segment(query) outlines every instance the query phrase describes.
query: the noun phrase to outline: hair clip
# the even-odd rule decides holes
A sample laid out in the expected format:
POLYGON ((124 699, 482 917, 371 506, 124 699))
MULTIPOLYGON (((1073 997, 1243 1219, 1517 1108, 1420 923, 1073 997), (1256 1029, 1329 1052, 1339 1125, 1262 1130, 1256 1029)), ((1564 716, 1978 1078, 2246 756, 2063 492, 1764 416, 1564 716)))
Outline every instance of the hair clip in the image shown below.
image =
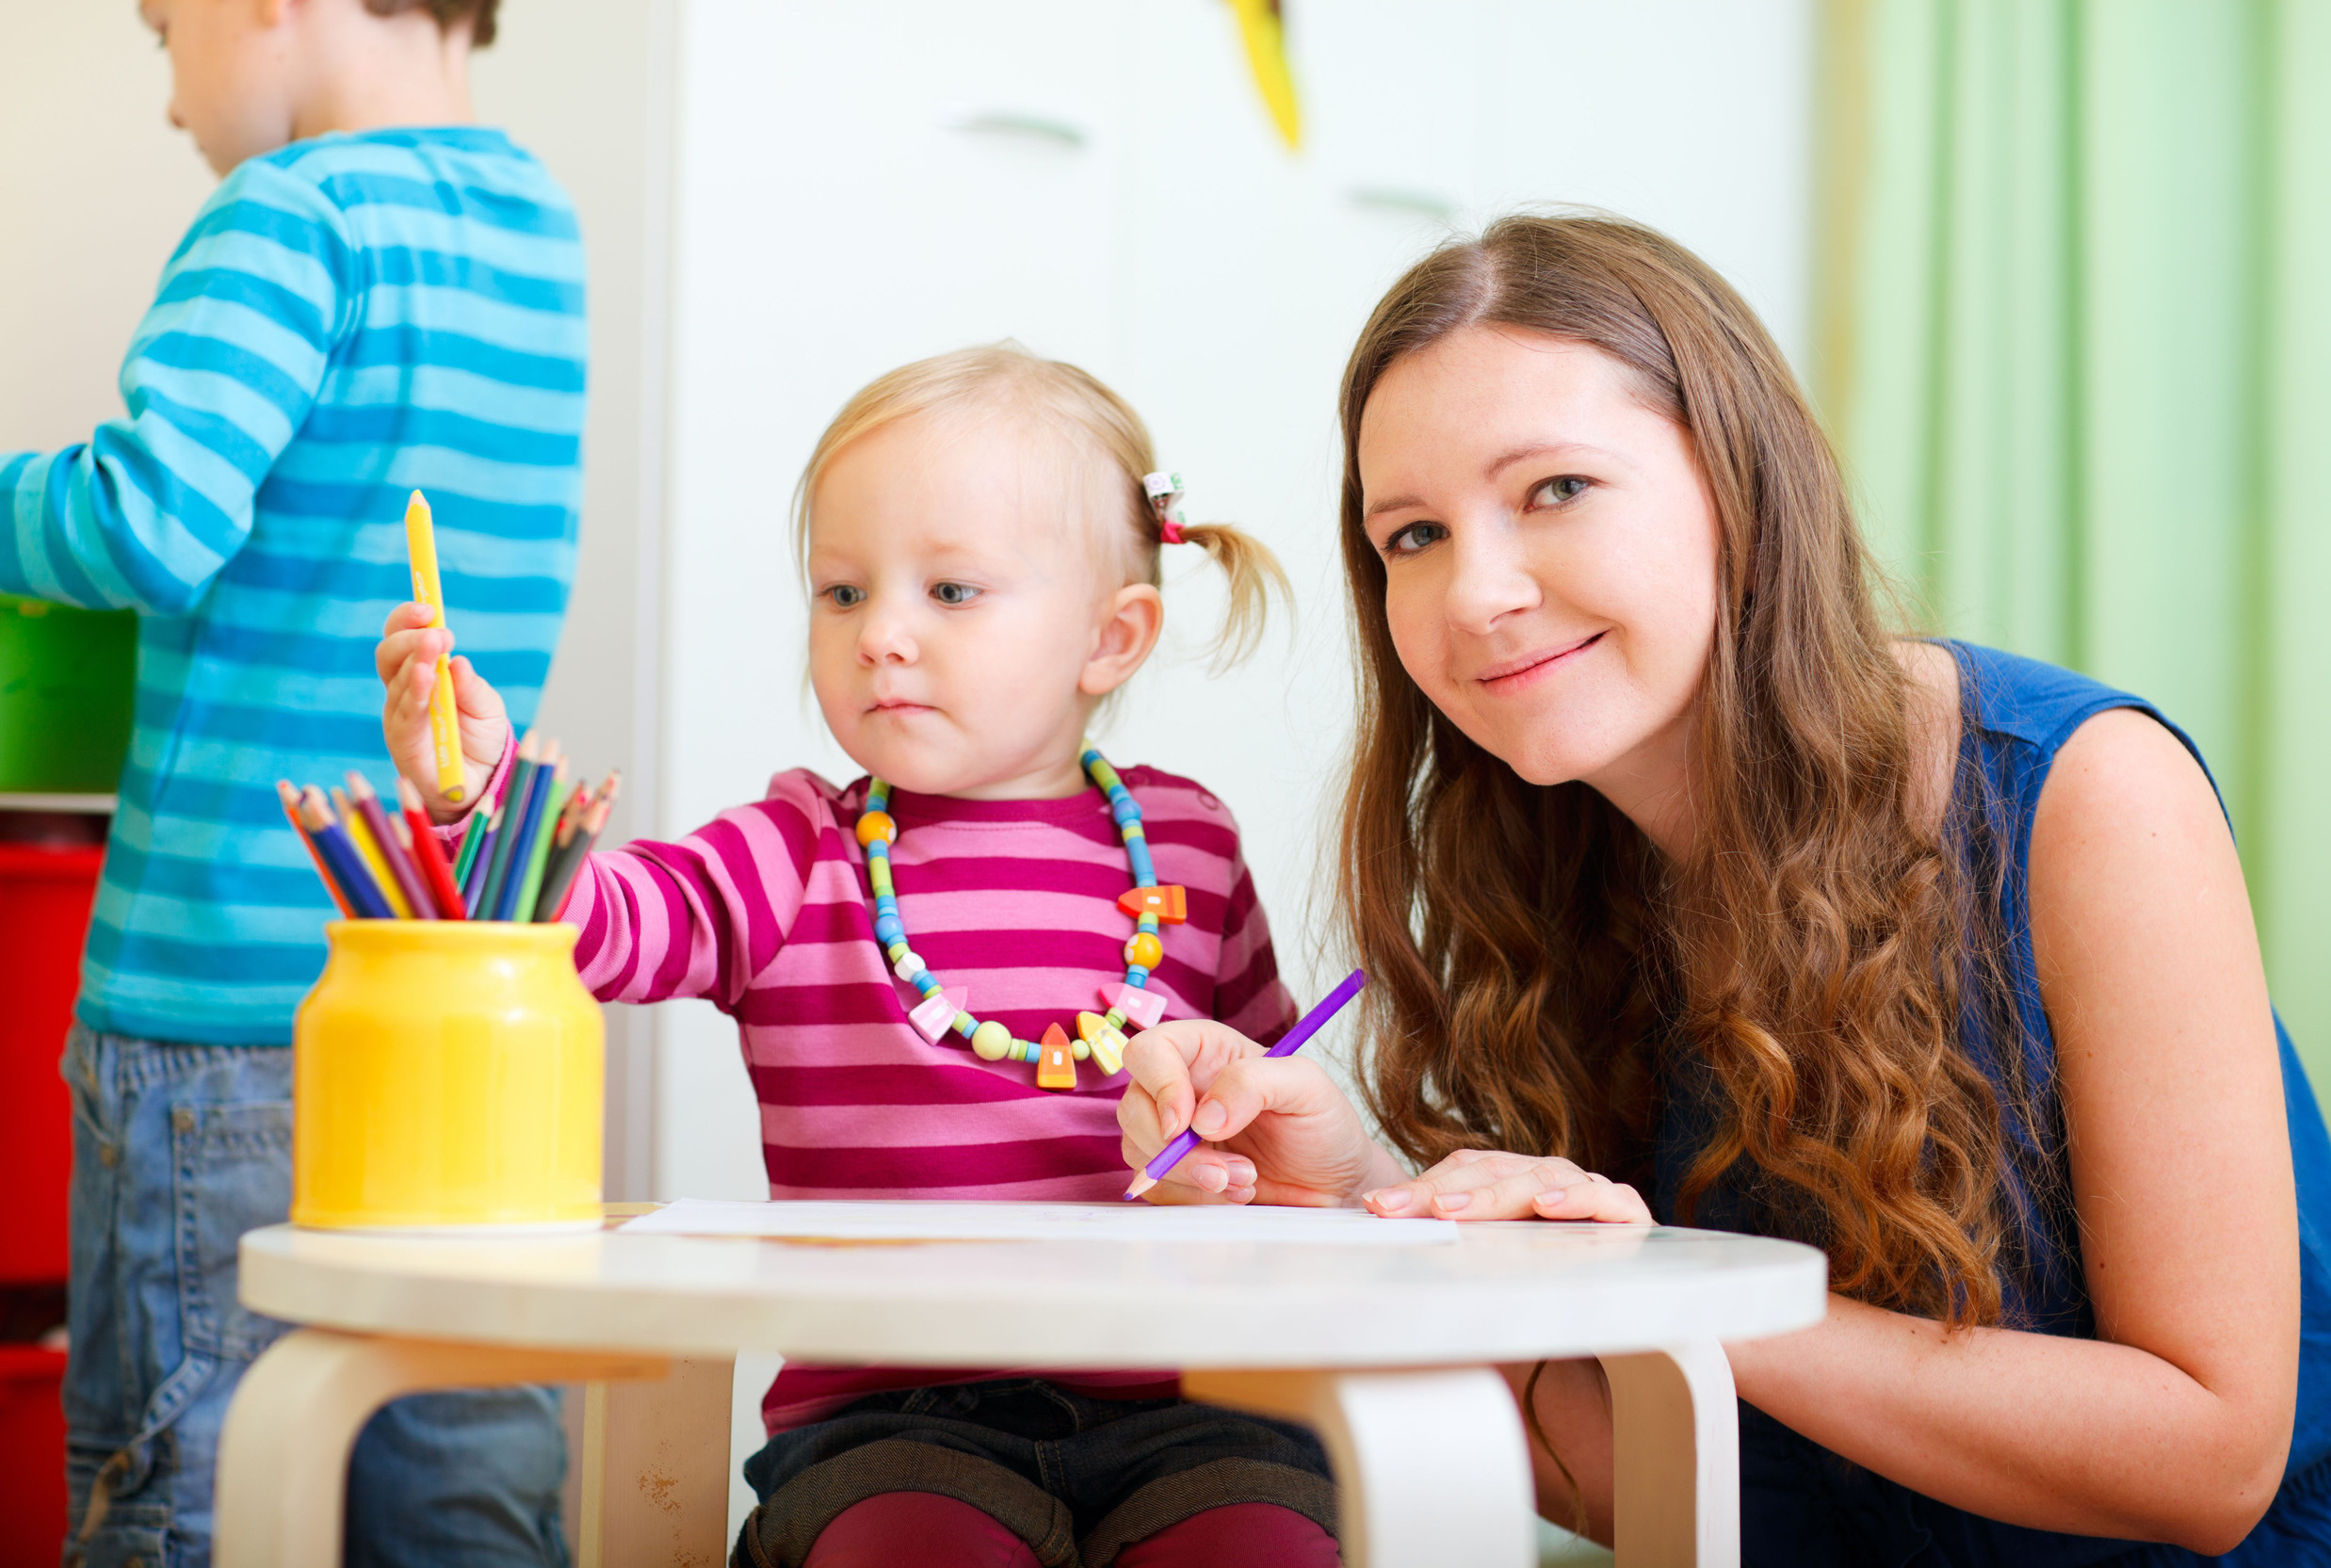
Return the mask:
POLYGON ((1174 509, 1174 502, 1180 496, 1183 487, 1181 475, 1156 471, 1143 477, 1142 484, 1159 528, 1160 542, 1167 544, 1189 543, 1182 531, 1187 521, 1185 515, 1174 509))

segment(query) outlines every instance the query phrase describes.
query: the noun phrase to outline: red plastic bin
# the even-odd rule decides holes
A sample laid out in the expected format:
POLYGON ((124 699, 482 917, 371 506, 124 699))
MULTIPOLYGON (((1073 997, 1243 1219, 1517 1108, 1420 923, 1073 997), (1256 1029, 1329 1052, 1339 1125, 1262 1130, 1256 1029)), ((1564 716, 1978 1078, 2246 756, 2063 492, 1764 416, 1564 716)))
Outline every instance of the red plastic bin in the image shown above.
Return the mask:
POLYGON ((0 1452, 8 1462, 0 1465, 0 1564, 54 1564, 57 1560, 66 1533, 68 1498, 64 1474, 65 1429, 59 1393, 66 1359, 64 1351, 24 1344, 0 1344, 0 1452))
POLYGON ((0 843, 0 954, 6 954, 6 995, 0 997, 0 1149, 8 1150, 9 1223, 0 1227, 0 1284, 62 1281, 68 1274, 67 1204, 71 1159, 71 1109, 57 1068, 77 990, 81 953, 103 857, 103 849, 0 843))

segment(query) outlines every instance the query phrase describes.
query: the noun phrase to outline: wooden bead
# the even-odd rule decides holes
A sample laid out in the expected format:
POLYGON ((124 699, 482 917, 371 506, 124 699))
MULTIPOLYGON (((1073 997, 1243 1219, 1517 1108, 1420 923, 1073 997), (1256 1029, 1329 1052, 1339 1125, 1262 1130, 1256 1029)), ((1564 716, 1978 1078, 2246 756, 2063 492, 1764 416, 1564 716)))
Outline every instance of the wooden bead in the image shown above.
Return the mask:
POLYGON ((1136 935, 1125 945, 1124 955, 1128 964, 1154 970, 1162 960, 1162 944, 1157 936, 1144 932, 1136 935))
POLYGON ((1009 1030, 1000 1023, 990 1020, 980 1024, 974 1031, 971 1042, 975 1053, 982 1059, 993 1061, 1001 1059, 1010 1052, 1012 1041, 1009 1030))
POLYGON ((1069 1041, 1057 1022, 1047 1026, 1040 1043, 1036 1080, 1040 1088, 1050 1090, 1074 1090, 1076 1080, 1075 1063, 1069 1041))
POLYGON ((910 1012, 910 1021, 918 1033, 934 1044, 948 1031, 968 997, 967 988, 954 988, 935 996, 927 997, 910 1012))
POLYGON ((1155 1027, 1161 1020, 1166 1005, 1165 997, 1158 994, 1123 984, 1102 988, 1100 994, 1103 1001, 1143 1030, 1155 1027))
POLYGON ((1185 888, 1179 885, 1165 884, 1129 889, 1117 897, 1118 908, 1136 918, 1146 915, 1164 923, 1180 924, 1187 921, 1187 897, 1185 888))
POLYGON ((915 976, 925 966, 919 956, 910 949, 896 957, 893 964, 894 970, 900 979, 913 983, 915 976))
POLYGON ((897 828, 894 819, 884 812, 873 811, 862 815, 856 825, 856 838, 863 848, 879 838, 886 843, 897 839, 897 828))
POLYGON ((1123 1054, 1127 1043, 1124 1035, 1109 1020, 1087 1011, 1077 1014, 1077 1027, 1083 1042, 1105 1075, 1114 1075, 1123 1066, 1123 1054))

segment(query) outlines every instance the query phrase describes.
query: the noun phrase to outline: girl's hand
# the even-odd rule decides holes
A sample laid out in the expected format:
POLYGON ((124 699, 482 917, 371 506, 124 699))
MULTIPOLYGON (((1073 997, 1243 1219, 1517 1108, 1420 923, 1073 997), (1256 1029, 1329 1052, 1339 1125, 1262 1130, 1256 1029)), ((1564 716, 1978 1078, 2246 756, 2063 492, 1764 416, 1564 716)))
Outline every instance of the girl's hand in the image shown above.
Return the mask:
POLYGON ((1364 1205, 1381 1216, 1477 1220, 1536 1219, 1648 1224, 1655 1222, 1643 1201, 1630 1186, 1615 1184, 1562 1157, 1540 1158, 1502 1152, 1466 1150, 1456 1152, 1416 1178, 1365 1193, 1364 1205))
POLYGON ((450 667, 464 762, 465 800, 450 802, 440 794, 429 712, 438 657, 452 647, 450 628, 429 626, 433 615, 426 606, 410 602, 391 611, 376 652, 376 667, 386 691, 382 728, 390 753, 399 772, 418 787, 433 821, 456 821, 477 801, 508 743, 510 727, 503 700, 463 656, 452 657, 450 667))
POLYGON ((1347 1206, 1363 1188, 1401 1177, 1400 1165, 1368 1137, 1359 1113, 1316 1062, 1298 1057, 1269 1059, 1258 1043, 1214 1021, 1171 1022, 1134 1037, 1125 1055, 1130 1081, 1118 1107, 1125 1159, 1137 1171, 1187 1125, 1207 1140, 1145 1195, 1154 1203, 1257 1203, 1302 1206, 1347 1206))

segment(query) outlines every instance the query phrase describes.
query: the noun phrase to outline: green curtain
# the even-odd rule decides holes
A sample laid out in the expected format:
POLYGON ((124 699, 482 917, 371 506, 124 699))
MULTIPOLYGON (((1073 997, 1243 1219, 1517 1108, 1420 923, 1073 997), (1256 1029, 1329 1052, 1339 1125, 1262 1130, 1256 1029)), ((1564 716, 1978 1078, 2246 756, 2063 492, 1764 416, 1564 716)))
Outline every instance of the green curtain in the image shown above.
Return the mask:
POLYGON ((2331 0, 1821 0, 1814 390, 1859 490, 1865 524, 1918 622, 2081 670, 2148 697, 2193 734, 2212 765, 2235 820, 2274 994, 2320 1090, 2331 1091, 2331 0))

